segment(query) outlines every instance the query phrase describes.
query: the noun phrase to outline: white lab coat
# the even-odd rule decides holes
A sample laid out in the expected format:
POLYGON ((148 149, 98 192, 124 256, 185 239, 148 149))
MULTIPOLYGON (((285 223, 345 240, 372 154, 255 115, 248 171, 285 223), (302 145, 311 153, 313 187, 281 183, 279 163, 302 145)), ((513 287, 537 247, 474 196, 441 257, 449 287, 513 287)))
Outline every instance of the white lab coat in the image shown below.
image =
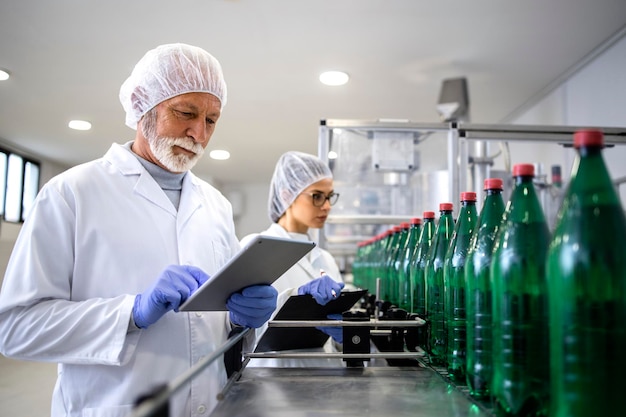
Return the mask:
MULTIPOLYGON (((42 188, 16 242, 0 293, 0 351, 6 356, 19 359, 58 362, 58 377, 52 400, 52 417, 69 416, 123 417, 129 414, 136 399, 157 385, 173 380, 226 341, 230 328, 227 312, 198 313, 169 312, 147 329, 129 331, 129 322, 135 296, 150 287, 168 264, 190 264, 201 268, 211 275, 240 249, 235 233, 230 203, 215 189, 189 172, 184 179, 178 211, 126 145, 114 144, 103 158, 73 168, 54 178, 42 188)), ((216 397, 226 380, 223 360, 217 360, 171 399, 172 416, 207 415, 216 404, 216 397)))
MULTIPOLYGON (((343 282, 339 268, 333 257, 328 251, 316 246, 313 250, 299 261, 272 284, 278 291, 277 307, 274 316, 291 295, 298 295, 298 287, 312 280, 320 277, 320 270, 324 270, 326 274, 336 281, 343 282)), ((325 359, 321 358, 301 359, 255 358, 250 360, 247 366, 253 367, 337 367, 344 366, 343 359, 325 359)), ((273 223, 270 227, 259 234, 270 236, 293 239, 310 240, 307 235, 290 233, 277 223, 273 223)), ((308 352, 340 352, 330 337, 323 348, 306 350, 308 352)), ((257 341, 267 329, 267 324, 257 329, 257 341)), ((258 234, 252 234, 243 238, 240 243, 244 245, 258 234)), ((305 350, 295 350, 290 352, 302 352, 305 350)))

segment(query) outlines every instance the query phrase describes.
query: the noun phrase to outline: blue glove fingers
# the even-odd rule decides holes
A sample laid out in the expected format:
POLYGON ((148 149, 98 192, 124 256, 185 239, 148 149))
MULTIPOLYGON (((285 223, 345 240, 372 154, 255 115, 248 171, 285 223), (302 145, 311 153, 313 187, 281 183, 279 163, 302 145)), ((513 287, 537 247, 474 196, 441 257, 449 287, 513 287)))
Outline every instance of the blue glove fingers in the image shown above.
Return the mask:
POLYGON ((233 293, 227 301, 226 306, 230 312, 231 321, 236 324, 248 327, 258 328, 269 319, 276 307, 277 297, 277 292, 275 288, 267 285, 259 285, 245 288, 241 293, 233 293))
POLYGON ((338 294, 345 286, 344 282, 339 282, 335 281, 327 275, 323 275, 320 279, 320 280, 326 291, 330 291, 333 290, 338 294))
POLYGON ((345 285, 343 282, 337 282, 335 281, 327 275, 324 275, 319 278, 317 278, 301 286, 298 290, 298 294, 308 294, 312 295, 318 304, 323 305, 327 304, 330 301, 337 297, 345 285))
POLYGON ((247 327, 257 328, 262 326, 271 316, 274 309, 240 309, 227 302, 227 307, 230 313, 230 320, 235 324, 247 327))
POLYGON ((258 328, 262 326, 271 317, 271 313, 269 313, 259 317, 255 317, 241 316, 234 312, 230 310, 230 321, 235 324, 246 327, 254 328, 258 328))
POLYGON ((189 265, 180 266, 187 271, 196 281, 198 285, 197 286, 196 288, 204 284, 209 279, 209 275, 207 274, 201 269, 197 267, 189 265))
POLYGON ((171 309, 178 311, 179 306, 201 285, 201 282, 205 282, 209 277, 197 268, 186 266, 171 266, 166 269, 151 296, 153 302, 160 304, 168 311, 171 309))
POLYGON ((183 272, 179 275, 180 279, 179 293, 181 297, 177 305, 174 306, 174 311, 178 312, 178 308, 203 284, 209 279, 209 275, 205 273, 202 269, 189 265, 180 266, 183 272))
POLYGON ((258 309, 275 308, 276 304, 276 297, 262 297, 264 298, 256 297, 247 297, 242 294, 238 293, 233 293, 229 299, 228 302, 237 306, 241 308, 253 308, 258 309))
POLYGON ((269 285, 253 285, 255 286, 250 286, 243 289, 241 293, 246 297, 257 297, 261 298, 276 297, 277 295, 277 290, 273 287, 269 285))
POLYGON ((239 307, 251 307, 257 309, 270 309, 273 311, 276 307, 277 291, 274 287, 267 285, 257 285, 244 288, 241 293, 233 293, 228 301, 232 304, 234 304, 239 307))
POLYGON ((185 265, 169 265, 161 274, 152 287, 142 294, 137 296, 133 308, 133 316, 138 327, 145 328, 157 321, 168 311, 173 309, 177 312, 180 305, 201 285, 208 280, 209 276, 200 269, 196 267, 185 265))
POLYGON ((155 307, 160 306, 167 311, 178 307, 182 301, 186 299, 191 294, 191 288, 184 283, 175 281, 163 286, 157 287, 154 290, 150 295, 150 299, 155 307))

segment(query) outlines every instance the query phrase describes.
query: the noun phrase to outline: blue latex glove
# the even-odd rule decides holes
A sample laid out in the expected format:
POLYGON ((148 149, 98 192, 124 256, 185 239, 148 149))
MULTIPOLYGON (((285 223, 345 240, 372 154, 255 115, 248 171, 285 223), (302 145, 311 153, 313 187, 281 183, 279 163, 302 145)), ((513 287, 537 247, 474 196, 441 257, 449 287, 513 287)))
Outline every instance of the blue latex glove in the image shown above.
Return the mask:
POLYGON ((278 291, 273 287, 269 285, 256 285, 244 288, 241 292, 231 294, 226 304, 226 306, 230 312, 230 318, 231 322, 237 325, 254 328, 260 327, 269 319, 276 308, 278 291))
POLYGON ((136 296, 132 312, 135 323, 139 328, 146 328, 161 318, 164 314, 170 310, 178 311, 179 306, 200 286, 208 280, 209 276, 203 271, 197 267, 186 265, 169 265, 161 274, 153 286, 143 293, 136 296))
POLYGON ((337 282, 335 281, 327 275, 322 275, 322 276, 298 287, 298 295, 311 294, 319 305, 324 305, 338 296, 345 285, 343 282, 337 282))
MULTIPOLYGON (((329 336, 332 337, 335 342, 339 343, 343 343, 343 327, 317 327, 317 329, 323 332, 329 336)), ((342 314, 331 314, 326 317, 333 320, 342 320, 342 314)))

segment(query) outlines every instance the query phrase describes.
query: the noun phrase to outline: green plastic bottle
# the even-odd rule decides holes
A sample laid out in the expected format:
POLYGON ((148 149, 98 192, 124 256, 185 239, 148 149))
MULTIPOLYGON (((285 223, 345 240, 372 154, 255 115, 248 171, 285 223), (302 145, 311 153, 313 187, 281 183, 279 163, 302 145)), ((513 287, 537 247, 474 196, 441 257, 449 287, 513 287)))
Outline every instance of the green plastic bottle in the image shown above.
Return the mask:
POLYGON ((534 168, 532 164, 518 164, 513 167, 514 188, 506 208, 494 251, 490 275, 492 290, 493 320, 493 381, 492 389, 496 411, 499 415, 512 416, 541 416, 547 413, 549 389, 549 363, 547 283, 545 274, 547 250, 550 238, 548 226, 533 184, 534 168))
POLYGON ((358 288, 365 288, 364 286, 366 270, 365 264, 366 260, 367 248, 367 241, 358 241, 357 244, 357 248, 355 254, 354 260, 352 263, 352 270, 353 284, 358 288))
POLYGON ((558 215, 556 229, 549 248, 547 272, 549 280, 551 367, 551 416, 558 417, 606 416, 622 414, 624 406, 624 378, 626 371, 626 223, 623 209, 602 156, 603 132, 592 130, 584 130, 574 133, 574 145, 578 154, 573 166, 571 179, 558 215))
MULTIPOLYGON (((410 266, 410 272, 409 276, 411 283, 411 303, 410 312, 415 314, 422 319, 426 320, 426 305, 425 290, 426 292, 425 269, 428 255, 435 231, 436 226, 435 221, 435 212, 431 211, 423 211, 422 224, 418 244, 410 266)), ((426 351, 428 325, 417 328, 417 339, 416 343, 422 350, 426 351)))
POLYGON ((352 265, 353 283, 357 288, 370 290, 368 292, 373 292, 373 288, 371 285, 372 267, 372 263, 373 254, 376 248, 377 240, 377 236, 376 236, 357 243, 357 251, 355 255, 355 259, 352 265))
POLYGON ((377 235, 370 238, 364 242, 363 259, 361 265, 361 274, 362 276, 360 285, 358 285, 358 288, 367 289, 371 295, 374 291, 374 287, 371 285, 373 273, 373 259, 375 255, 375 251, 377 247, 378 235, 377 235))
POLYGON ((382 234, 377 234, 367 240, 367 250, 365 254, 363 284, 361 288, 367 290, 370 295, 376 293, 376 272, 375 268, 376 264, 376 254, 382 238, 382 234))
POLYGON ((416 251, 421 228, 421 219, 416 217, 411 219, 406 241, 400 261, 398 275, 398 307, 410 313, 411 305, 411 284, 410 280, 411 266, 411 261, 416 251))
POLYGON ((561 165, 551 165, 551 181, 550 186, 546 189, 547 197, 545 209, 546 217, 550 231, 553 232, 556 226, 556 219, 563 200, 564 194, 561 171, 561 165))
POLYGON ((428 336, 427 351, 429 355, 431 364, 435 366, 446 366, 446 325, 444 315, 444 286, 443 277, 445 257, 454 231, 453 203, 440 203, 440 216, 429 252, 425 269, 426 285, 426 316, 428 323, 428 336))
POLYGON ((425 268, 428 254, 436 228, 435 219, 435 212, 431 211, 423 211, 422 224, 417 246, 411 262, 409 278, 410 277, 412 293, 411 294, 411 312, 417 314, 420 318, 425 319, 426 315, 425 285, 425 268))
POLYGON ((398 300, 397 300, 399 281, 399 259, 402 254, 404 245, 408 234, 409 223, 403 221, 401 224, 393 227, 392 241, 387 262, 387 279, 385 287, 386 289, 386 295, 383 299, 390 302, 393 305, 398 306, 398 300))
POLYGON ((505 205, 502 195, 503 189, 503 181, 499 178, 489 178, 484 181, 485 197, 477 223, 477 227, 471 239, 469 252, 466 258, 465 272, 466 282, 466 363, 467 383, 470 396, 479 399, 488 399, 490 395, 490 383, 492 376, 492 311, 490 277, 490 268, 495 240, 502 221, 505 205))
POLYGON ((466 259, 470 245, 470 241, 476 227, 477 215, 476 201, 477 197, 475 192, 461 192, 460 207, 454 230, 444 263, 444 316, 446 324, 447 344, 446 348, 448 376, 453 380, 465 382, 466 350, 466 323, 465 290, 465 271, 466 259))
POLYGON ((380 234, 380 239, 378 240, 377 247, 374 252, 372 270, 373 271, 372 278, 372 282, 373 286, 370 292, 371 293, 375 294, 378 300, 383 300, 385 295, 384 287, 385 285, 387 274, 387 262, 389 249, 391 242, 394 229, 390 228, 380 234))

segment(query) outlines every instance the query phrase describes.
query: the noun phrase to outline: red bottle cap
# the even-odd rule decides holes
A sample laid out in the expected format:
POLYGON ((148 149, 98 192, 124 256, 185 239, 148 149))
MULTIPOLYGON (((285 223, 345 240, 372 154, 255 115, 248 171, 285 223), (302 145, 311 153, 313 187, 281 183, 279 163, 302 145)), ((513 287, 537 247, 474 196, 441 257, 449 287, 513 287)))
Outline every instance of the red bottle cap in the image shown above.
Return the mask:
POLYGON ((463 201, 474 201, 474 203, 477 199, 476 193, 474 192, 461 192, 461 195, 460 200, 463 201))
POLYGON ((484 180, 484 190, 497 189, 502 190, 503 188, 503 180, 499 178, 488 178, 484 180))
POLYGON ((434 219, 435 217, 435 212, 431 211, 424 211, 423 214, 423 218, 426 219, 434 219))
POLYGON ((406 229, 410 228, 410 223, 406 222, 402 222, 400 225, 401 229, 406 229))
POLYGON ((453 204, 451 203, 440 203, 439 208, 440 211, 452 211, 453 209, 453 204))
POLYGON ((392 229, 392 233, 401 231, 403 227, 400 225, 394 225, 392 229))
POLYGON ((580 130, 574 133, 574 147, 577 148, 590 146, 595 147, 602 147, 604 144, 603 132, 596 130, 580 130))
POLYGON ((417 225, 415 224, 420 225, 422 221, 421 222, 421 218, 412 218, 411 220, 411 224, 415 225, 417 225))
POLYGON ((534 176, 534 165, 530 164, 516 164, 513 168, 513 176, 534 176))

